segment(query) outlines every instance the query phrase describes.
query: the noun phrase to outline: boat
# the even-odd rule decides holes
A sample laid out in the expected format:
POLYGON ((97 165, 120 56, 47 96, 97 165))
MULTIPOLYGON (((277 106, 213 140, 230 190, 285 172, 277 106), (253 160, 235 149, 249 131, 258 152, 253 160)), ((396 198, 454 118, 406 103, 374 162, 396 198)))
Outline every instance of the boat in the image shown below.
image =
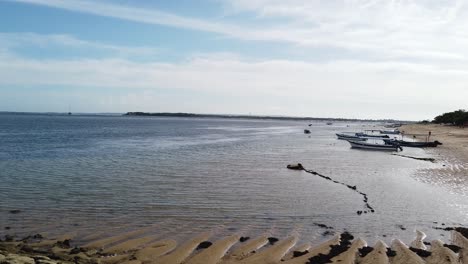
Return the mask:
POLYGON ((442 143, 436 140, 437 141, 429 142, 424 142, 408 141, 400 140, 388 139, 384 139, 385 144, 390 145, 395 145, 411 147, 416 147, 420 148, 429 147, 437 147, 438 145, 442 145, 442 143))
POLYGON ((345 140, 362 141, 366 141, 368 139, 366 138, 359 137, 354 134, 337 133, 336 132, 336 137, 337 135, 338 139, 345 140))
POLYGON ((389 136, 387 135, 375 135, 363 133, 356 133, 354 134, 358 137, 365 138, 373 138, 380 139, 389 138, 389 136))
POLYGON ((403 150, 400 145, 394 144, 396 145, 390 144, 377 144, 373 143, 363 142, 354 141, 350 140, 351 141, 347 141, 351 144, 351 148, 355 148, 371 150, 393 151, 403 150))
POLYGON ((393 130, 380 130, 379 133, 382 134, 400 134, 401 132, 397 129, 393 130))
POLYGON ((397 128, 402 126, 402 124, 400 123, 391 123, 393 124, 388 124, 383 127, 387 128, 397 128))

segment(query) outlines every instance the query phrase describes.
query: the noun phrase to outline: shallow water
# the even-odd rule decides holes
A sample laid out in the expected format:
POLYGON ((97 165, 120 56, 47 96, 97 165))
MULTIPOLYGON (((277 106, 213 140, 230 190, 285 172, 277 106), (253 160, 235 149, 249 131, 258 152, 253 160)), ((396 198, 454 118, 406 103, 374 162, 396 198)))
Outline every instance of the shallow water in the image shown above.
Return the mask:
MULTIPOLYGON (((0 120, 0 233, 22 234, 35 231, 66 232, 70 230, 93 232, 97 230, 113 233, 113 228, 130 229, 156 224, 156 232, 182 238, 198 232, 215 229, 220 235, 239 231, 253 235, 268 231, 277 236, 300 233, 303 240, 321 241, 330 237, 322 236, 325 230, 314 224, 325 224, 337 231, 347 230, 370 241, 381 238, 389 242, 394 236, 409 241, 412 237, 410 230, 417 228, 428 233, 430 239, 448 236, 446 232, 432 229, 432 226, 464 224, 468 222, 468 199, 460 192, 451 191, 449 186, 424 183, 413 177, 420 170, 440 167, 440 164, 393 156, 388 153, 350 149, 348 142, 335 139, 336 132, 373 128, 374 124, 336 122, 330 127, 319 121, 307 127, 305 122, 250 120, 72 116, 18 115, 1 114, 0 120), (286 164, 301 162, 305 167, 342 182, 353 185, 368 195, 370 203, 376 212, 358 216, 355 211, 364 209, 361 196, 345 187, 304 172, 287 170, 286 164), (303 128, 311 129, 311 135, 303 135, 303 128), (17 214, 10 214, 9 210, 22 210, 17 214)), ((423 150, 406 148, 401 154, 421 157, 430 155, 423 150)))

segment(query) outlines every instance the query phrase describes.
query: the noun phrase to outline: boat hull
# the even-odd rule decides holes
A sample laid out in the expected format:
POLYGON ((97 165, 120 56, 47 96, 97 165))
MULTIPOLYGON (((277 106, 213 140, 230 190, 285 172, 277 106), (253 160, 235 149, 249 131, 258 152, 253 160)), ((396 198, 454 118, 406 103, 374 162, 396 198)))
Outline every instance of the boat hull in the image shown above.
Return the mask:
POLYGON ((364 142, 348 141, 350 144, 352 148, 363 149, 370 150, 389 151, 397 151, 402 148, 396 145, 390 145, 376 144, 372 144, 364 142))

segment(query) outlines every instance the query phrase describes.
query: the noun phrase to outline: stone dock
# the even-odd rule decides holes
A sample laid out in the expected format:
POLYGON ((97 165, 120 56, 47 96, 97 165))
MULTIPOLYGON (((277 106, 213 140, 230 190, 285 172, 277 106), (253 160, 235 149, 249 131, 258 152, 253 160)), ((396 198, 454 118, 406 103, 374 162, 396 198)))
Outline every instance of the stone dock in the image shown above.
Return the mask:
POLYGON ((331 239, 320 244, 298 244, 298 237, 292 236, 279 239, 267 234, 252 238, 235 234, 212 240, 212 234, 208 233, 201 234, 181 243, 169 238, 165 239, 153 234, 148 236, 144 229, 127 232, 104 238, 97 235, 91 235, 84 239, 80 239, 81 243, 74 243, 73 236, 69 235, 47 239, 39 234, 18 240, 7 236, 0 244, 0 264, 5 263, 51 264, 56 263, 98 263, 109 264, 116 263, 207 264, 271 264, 275 263, 292 264, 302 264, 306 263, 319 264, 324 263, 357 264, 468 264, 468 228, 454 228, 451 232, 451 240, 444 242, 440 240, 425 241, 425 234, 416 230, 416 238, 408 245, 395 238, 389 246, 379 240, 373 245, 368 245, 363 239, 357 238, 347 232, 336 235, 331 239))

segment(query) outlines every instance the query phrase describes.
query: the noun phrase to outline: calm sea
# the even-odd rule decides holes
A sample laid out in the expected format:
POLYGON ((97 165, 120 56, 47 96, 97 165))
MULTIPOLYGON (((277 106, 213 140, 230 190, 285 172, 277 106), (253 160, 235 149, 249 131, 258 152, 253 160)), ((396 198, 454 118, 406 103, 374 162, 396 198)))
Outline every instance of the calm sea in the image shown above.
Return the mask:
MULTIPOLYGON (((268 231, 279 237, 298 232, 303 240, 314 241, 326 239, 325 229, 316 224, 325 224, 337 231, 347 230, 370 241, 381 238, 388 242, 395 237, 411 240, 414 229, 424 230, 432 238, 448 239, 448 233, 431 228, 444 224, 448 226, 468 223, 468 198, 448 187, 419 182, 413 176, 419 169, 436 168, 442 164, 393 156, 388 153, 353 150, 346 141, 337 140, 334 133, 344 131, 359 131, 376 126, 372 123, 352 123, 336 122, 332 125, 314 121, 309 128, 307 122, 287 121, 167 118, 106 116, 61 116, 0 114, 0 234, 12 233, 20 235, 35 231, 88 233, 97 231, 110 232, 116 229, 132 229, 155 224, 155 232, 182 238, 207 230, 218 230, 218 234, 238 232, 257 234, 268 231), (367 194, 375 213, 357 215, 356 210, 363 210, 362 196, 343 186, 310 174, 286 169, 286 164, 300 162, 306 167, 338 181, 357 186, 358 190, 367 194), (310 135, 303 134, 304 127, 312 130, 310 135)), ((425 157, 429 155, 420 149, 405 149, 402 154, 425 157)))

